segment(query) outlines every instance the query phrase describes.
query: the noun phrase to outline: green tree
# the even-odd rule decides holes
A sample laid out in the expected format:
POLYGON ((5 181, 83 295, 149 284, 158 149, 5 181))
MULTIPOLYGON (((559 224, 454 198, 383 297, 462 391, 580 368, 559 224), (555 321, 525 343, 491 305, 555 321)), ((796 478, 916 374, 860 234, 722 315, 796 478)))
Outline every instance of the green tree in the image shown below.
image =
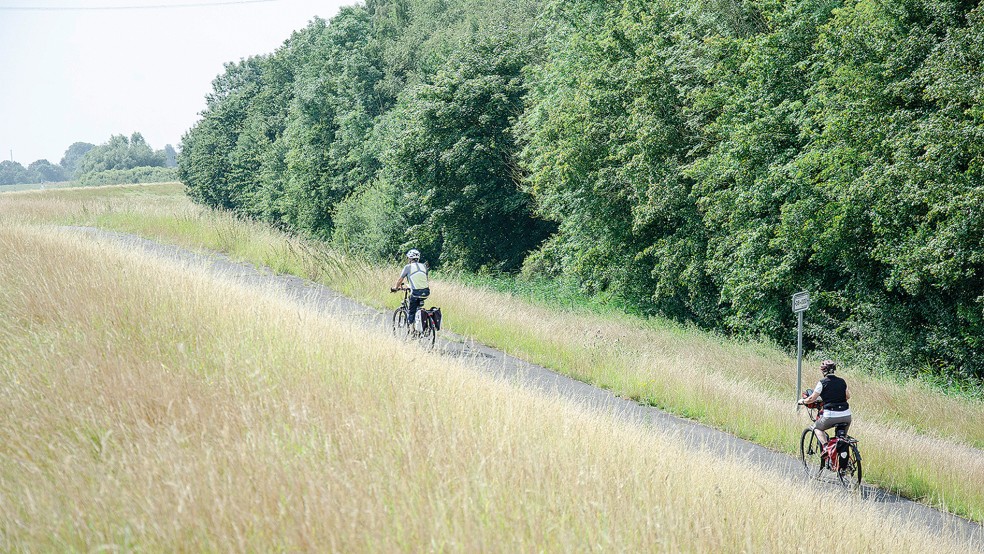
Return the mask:
POLYGON ((47 159, 41 159, 30 164, 27 169, 30 172, 37 175, 39 182, 59 182, 67 180, 67 175, 61 166, 50 163, 47 159))
POLYGON ((545 4, 528 0, 367 0, 365 5, 346 8, 330 21, 315 20, 272 54, 230 65, 215 81, 202 120, 185 135, 177 164, 193 199, 315 236, 370 257, 390 257, 411 242, 445 265, 477 270, 515 270, 575 278, 588 293, 721 331, 792 342, 788 296, 801 288, 814 292, 809 347, 898 371, 984 376, 984 258, 981 168, 984 17, 975 2, 956 0, 695 0, 559 0, 545 4))
POLYGON ((686 319, 699 318, 713 320, 714 312, 698 306, 714 295, 703 272, 703 242, 701 223, 690 198, 690 182, 678 170, 693 145, 681 111, 680 84, 687 81, 673 72, 690 54, 672 39, 670 31, 679 25, 668 6, 635 1, 616 4, 584 1, 556 3, 553 8, 558 20, 548 43, 549 59, 536 70, 531 98, 521 129, 525 145, 523 160, 531 173, 528 182, 541 214, 560 223, 560 230, 526 266, 529 271, 563 272, 577 277, 587 291, 618 297, 649 311, 656 310, 686 319))
POLYGON ((59 164, 68 175, 73 175, 77 168, 78 164, 81 159, 87 152, 95 147, 94 144, 82 142, 75 142, 67 149, 59 164))
POLYGON ((517 182, 522 176, 518 169, 516 141, 511 131, 517 114, 522 112, 526 89, 522 73, 530 55, 519 35, 500 35, 496 37, 482 37, 464 46, 430 82, 413 88, 400 106, 407 125, 394 151, 392 176, 406 194, 407 217, 414 226, 407 234, 448 264, 469 269, 515 270, 519 268, 526 254, 546 238, 551 227, 533 217, 532 198, 520 189, 517 182))
POLYGON ((31 183, 37 182, 37 175, 30 172, 19 163, 11 160, 0 161, 0 185, 31 183))
POLYGON ((140 167, 163 167, 165 163, 163 152, 155 152, 146 142, 140 133, 134 133, 128 138, 123 135, 113 135, 107 143, 95 147, 87 151, 78 162, 75 171, 76 176, 110 170, 125 170, 140 167))
POLYGON ((198 124, 188 131, 182 138, 181 155, 178 159, 178 177, 185 185, 191 198, 208 206, 241 211, 246 211, 255 188, 256 171, 259 161, 245 156, 239 156, 238 164, 234 164, 235 150, 251 103, 262 87, 262 73, 263 57, 252 57, 237 63, 225 64, 225 71, 213 81, 213 91, 206 99, 207 108, 198 124))
POLYGON ((837 11, 817 42, 818 55, 812 69, 815 82, 810 91, 811 143, 796 160, 796 170, 816 183, 815 209, 799 218, 814 237, 803 240, 814 252, 810 261, 828 271, 825 289, 832 291, 832 317, 841 323, 856 350, 877 364, 908 372, 946 368, 970 375, 984 376, 979 350, 982 328, 982 232, 980 152, 973 138, 981 133, 975 113, 980 101, 964 84, 980 76, 980 13, 975 3, 939 0, 911 0, 894 3, 859 1, 837 11))
POLYGON ((165 159, 165 167, 172 168, 177 167, 177 152, 171 144, 167 144, 163 150, 163 154, 165 159))

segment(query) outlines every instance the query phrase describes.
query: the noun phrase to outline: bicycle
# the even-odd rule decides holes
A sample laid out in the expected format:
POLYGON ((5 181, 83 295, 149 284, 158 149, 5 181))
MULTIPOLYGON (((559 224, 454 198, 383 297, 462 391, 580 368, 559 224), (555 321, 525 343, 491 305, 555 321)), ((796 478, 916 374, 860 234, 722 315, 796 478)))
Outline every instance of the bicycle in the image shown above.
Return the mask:
MULTIPOLYGON (((862 491, 862 464, 857 439, 847 434, 848 423, 835 425, 835 436, 827 440, 826 446, 822 445, 811 427, 804 429, 801 438, 800 457, 808 476, 818 480, 825 469, 836 474, 840 484, 852 491, 862 491)), ((810 404, 805 404, 808 416, 814 422, 821 418, 823 413, 823 402, 819 400, 810 404)), ((804 398, 812 394, 812 389, 803 394, 804 398)))
POLYGON ((421 318, 422 330, 419 331, 409 324, 409 303, 411 290, 405 286, 397 289, 391 288, 391 292, 403 291, 404 295, 402 303, 393 313, 393 332, 396 337, 407 337, 419 339, 430 347, 435 344, 438 325, 429 311, 419 308, 417 315, 421 318))

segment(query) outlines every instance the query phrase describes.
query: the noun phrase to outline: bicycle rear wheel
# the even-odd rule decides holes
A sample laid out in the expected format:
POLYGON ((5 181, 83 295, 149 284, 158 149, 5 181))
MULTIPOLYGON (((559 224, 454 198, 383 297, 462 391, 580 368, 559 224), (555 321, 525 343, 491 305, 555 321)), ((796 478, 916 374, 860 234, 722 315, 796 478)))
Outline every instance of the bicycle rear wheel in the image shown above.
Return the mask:
POLYGON ((856 445, 852 443, 849 446, 847 453, 848 455, 843 465, 844 467, 838 471, 838 476, 840 483, 852 491, 861 490, 862 480, 862 468, 860 455, 856 445))
POLYGON ((419 335, 422 342, 429 348, 433 346, 435 342, 436 334, 432 327, 428 327, 423 330, 419 335))
POLYGON ((417 336, 429 349, 434 345, 436 334, 434 327, 433 321, 425 310, 421 309, 416 316, 420 318, 420 324, 422 329, 417 336))
POLYGON ((808 428, 803 431, 801 438, 801 445, 800 449, 801 461, 808 476, 812 478, 818 478, 822 472, 824 467, 823 452, 823 447, 818 439, 812 429, 808 428))

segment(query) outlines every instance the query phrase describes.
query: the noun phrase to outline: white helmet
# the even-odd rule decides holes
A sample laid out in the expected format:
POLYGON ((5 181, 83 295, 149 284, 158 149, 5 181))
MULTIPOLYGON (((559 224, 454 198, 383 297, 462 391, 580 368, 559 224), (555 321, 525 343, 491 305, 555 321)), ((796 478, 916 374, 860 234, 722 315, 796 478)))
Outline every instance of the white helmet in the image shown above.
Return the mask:
POLYGON ((412 249, 407 252, 406 257, 411 260, 419 260, 420 256, 420 252, 416 249, 412 249))

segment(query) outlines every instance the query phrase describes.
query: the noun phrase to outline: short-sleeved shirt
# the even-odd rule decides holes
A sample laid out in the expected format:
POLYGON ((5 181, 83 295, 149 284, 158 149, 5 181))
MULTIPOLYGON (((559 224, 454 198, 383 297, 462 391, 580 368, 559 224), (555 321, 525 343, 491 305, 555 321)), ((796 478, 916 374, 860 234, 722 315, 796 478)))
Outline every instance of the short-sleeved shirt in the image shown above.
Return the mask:
POLYGON ((418 262, 413 262, 405 266, 402 271, 400 277, 406 278, 412 291, 429 288, 427 273, 427 266, 418 262))

